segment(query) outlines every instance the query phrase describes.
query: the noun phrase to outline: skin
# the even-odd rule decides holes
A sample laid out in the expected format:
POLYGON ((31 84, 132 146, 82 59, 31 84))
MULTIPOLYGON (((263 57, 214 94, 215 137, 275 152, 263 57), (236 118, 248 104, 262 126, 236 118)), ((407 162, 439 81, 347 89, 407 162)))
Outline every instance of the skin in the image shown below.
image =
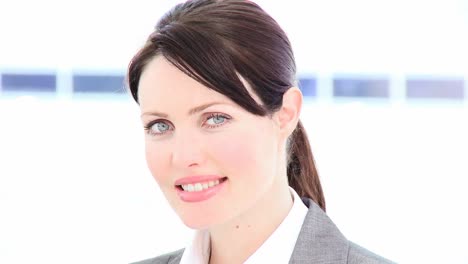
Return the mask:
MULTIPOLYGON (((251 114, 236 104, 227 97, 202 85, 183 73, 161 56, 157 56, 150 61, 141 75, 138 94, 143 125, 153 122, 152 127, 145 131, 145 153, 148 167, 171 206, 187 226, 194 229, 209 229, 211 244, 211 254, 210 263, 239 263, 244 261, 255 252, 279 225, 291 209, 293 201, 288 186, 286 171, 286 141, 297 125, 302 104, 302 94, 298 88, 292 87, 283 95, 283 106, 271 117, 262 117, 251 114), (224 187, 213 197, 202 202, 190 203, 182 201, 176 193, 174 181, 187 176, 204 174, 217 175, 228 177, 224 187), (189 114, 190 109, 213 102, 217 103, 195 113, 189 114), (168 116, 155 115, 155 112, 162 113, 168 116)), ((255 100, 259 101, 248 85, 244 82, 255 100)))

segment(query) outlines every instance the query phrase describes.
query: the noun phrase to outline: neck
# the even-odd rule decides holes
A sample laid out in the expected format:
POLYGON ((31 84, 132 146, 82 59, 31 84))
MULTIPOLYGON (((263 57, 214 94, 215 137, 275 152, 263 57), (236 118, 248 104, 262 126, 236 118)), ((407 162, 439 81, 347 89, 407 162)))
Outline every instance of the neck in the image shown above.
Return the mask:
MULTIPOLYGON (((287 183, 281 182, 272 185, 272 187, 254 206, 245 213, 226 223, 210 229, 211 251, 210 264, 223 263, 242 263, 248 259, 268 238, 277 228, 286 217, 291 209, 293 204, 293 200, 287 183)), ((288 179, 284 177, 281 179, 288 179)))

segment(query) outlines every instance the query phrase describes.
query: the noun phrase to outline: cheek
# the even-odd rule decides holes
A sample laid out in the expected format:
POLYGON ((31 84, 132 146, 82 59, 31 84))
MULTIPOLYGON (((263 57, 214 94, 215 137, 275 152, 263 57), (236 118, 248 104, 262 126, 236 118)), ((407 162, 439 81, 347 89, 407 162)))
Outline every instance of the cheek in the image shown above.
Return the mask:
POLYGON ((164 152, 164 147, 148 140, 145 144, 145 154, 147 165, 152 175, 159 184, 164 179, 164 175, 168 175, 169 165, 169 153, 164 152))
POLYGON ((272 164, 268 161, 275 156, 273 142, 265 135, 259 136, 254 133, 240 133, 238 134, 228 136, 229 140, 222 140, 212 141, 212 158, 227 176, 235 176, 237 179, 247 177, 251 180, 254 180, 254 178, 269 172, 265 171, 263 164, 268 164, 267 168, 272 164))
POLYGON ((230 140, 221 140, 212 144, 213 148, 212 149, 213 159, 217 161, 217 163, 223 167, 232 167, 241 164, 246 164, 246 162, 250 160, 249 155, 252 151, 249 146, 248 142, 238 142, 236 139, 230 138, 230 140))

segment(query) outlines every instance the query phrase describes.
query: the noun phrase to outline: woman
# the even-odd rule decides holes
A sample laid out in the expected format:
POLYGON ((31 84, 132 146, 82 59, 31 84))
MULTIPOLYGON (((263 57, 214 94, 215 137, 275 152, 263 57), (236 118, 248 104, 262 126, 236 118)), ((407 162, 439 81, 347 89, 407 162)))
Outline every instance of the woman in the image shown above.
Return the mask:
POLYGON ((146 158, 149 169, 172 207, 186 225, 197 230, 194 240, 184 249, 139 263, 385 263, 389 262, 361 248, 345 239, 325 213, 325 201, 307 137, 299 118, 303 97, 295 82, 296 68, 290 43, 286 35, 276 22, 258 6, 251 1, 239 0, 193 0, 177 5, 161 19, 145 45, 131 61, 128 73, 129 88, 134 99, 139 103, 145 131, 146 158))

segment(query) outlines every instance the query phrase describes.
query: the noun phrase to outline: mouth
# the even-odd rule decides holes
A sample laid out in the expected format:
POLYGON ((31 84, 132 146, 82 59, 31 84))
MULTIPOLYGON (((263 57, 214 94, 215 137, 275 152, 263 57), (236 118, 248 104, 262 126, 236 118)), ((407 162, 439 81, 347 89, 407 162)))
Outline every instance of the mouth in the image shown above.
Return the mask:
POLYGON ((206 176, 199 176, 197 177, 185 178, 180 180, 176 183, 175 188, 178 195, 180 199, 184 202, 193 203, 205 201, 210 199, 215 196, 219 193, 222 193, 222 191, 227 184, 229 178, 225 177, 219 178, 220 177, 206 176))
POLYGON ((180 191, 189 192, 202 192, 213 188, 221 184, 227 180, 227 177, 225 177, 215 180, 203 181, 185 184, 182 184, 176 185, 176 189, 180 191))

